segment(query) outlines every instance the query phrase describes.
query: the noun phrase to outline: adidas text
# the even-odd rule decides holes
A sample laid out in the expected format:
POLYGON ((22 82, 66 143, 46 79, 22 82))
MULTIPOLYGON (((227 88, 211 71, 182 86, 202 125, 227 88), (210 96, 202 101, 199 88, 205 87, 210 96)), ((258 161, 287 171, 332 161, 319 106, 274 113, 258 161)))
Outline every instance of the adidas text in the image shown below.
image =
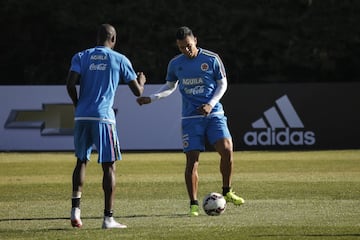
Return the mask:
POLYGON ((268 128, 264 131, 250 131, 246 132, 243 139, 246 145, 251 146, 259 146, 259 145, 263 146, 280 145, 284 146, 297 145, 297 146, 302 145, 314 145, 316 140, 315 139, 315 133, 311 131, 302 131, 290 130, 289 128, 281 129, 274 129, 268 128))

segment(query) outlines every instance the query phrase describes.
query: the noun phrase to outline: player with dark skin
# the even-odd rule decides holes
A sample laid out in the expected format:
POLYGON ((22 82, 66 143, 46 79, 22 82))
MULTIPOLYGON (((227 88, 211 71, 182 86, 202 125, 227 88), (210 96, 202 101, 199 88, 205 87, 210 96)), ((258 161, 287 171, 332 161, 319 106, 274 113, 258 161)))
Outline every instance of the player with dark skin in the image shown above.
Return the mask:
MULTIPOLYGON (((103 172, 102 185, 104 193, 104 209, 109 211, 113 209, 114 205, 115 193, 115 188, 116 184, 115 179, 115 174, 116 168, 115 161, 110 162, 101 162, 103 172)), ((73 172, 72 179, 72 187, 73 193, 80 193, 80 197, 83 190, 85 180, 85 176, 86 168, 88 161, 85 161, 78 158, 73 172)), ((100 28, 98 32, 97 41, 97 46, 102 46, 107 48, 114 49, 116 42, 116 31, 114 27, 109 24, 103 24, 100 28)), ((68 75, 66 84, 68 93, 72 101, 75 108, 78 106, 79 96, 76 88, 76 84, 80 83, 81 88, 81 76, 78 72, 70 71, 68 75)), ((144 89, 144 85, 146 81, 145 75, 141 72, 137 74, 137 79, 132 79, 134 80, 128 82, 128 85, 134 95, 138 97, 142 94, 144 89)))

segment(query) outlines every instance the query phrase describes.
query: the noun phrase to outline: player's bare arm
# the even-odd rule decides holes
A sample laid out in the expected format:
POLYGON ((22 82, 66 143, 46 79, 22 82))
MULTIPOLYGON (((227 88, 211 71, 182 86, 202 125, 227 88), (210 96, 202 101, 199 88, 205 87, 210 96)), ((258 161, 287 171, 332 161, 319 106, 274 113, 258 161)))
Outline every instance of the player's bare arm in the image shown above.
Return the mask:
POLYGON ((70 71, 68 74, 66 82, 68 95, 69 95, 73 103, 74 107, 76 107, 78 102, 78 95, 76 87, 76 84, 79 82, 80 78, 80 74, 76 73, 78 72, 70 71))
POLYGON ((141 96, 144 90, 144 86, 146 82, 146 78, 143 72, 138 72, 137 75, 137 79, 132 81, 128 84, 130 88, 134 95, 138 97, 141 96))

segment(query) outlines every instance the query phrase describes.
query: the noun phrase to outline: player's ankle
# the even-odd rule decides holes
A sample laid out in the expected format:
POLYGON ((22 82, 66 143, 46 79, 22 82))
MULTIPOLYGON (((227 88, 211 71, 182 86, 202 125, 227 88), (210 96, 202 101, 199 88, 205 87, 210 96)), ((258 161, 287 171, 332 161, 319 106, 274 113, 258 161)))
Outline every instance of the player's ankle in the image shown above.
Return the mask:
POLYGON ((72 208, 80 208, 80 204, 82 192, 74 191, 73 190, 72 197, 72 208))
POLYGON ((104 209, 104 217, 113 217, 113 210, 108 210, 104 209))
POLYGON ((226 196, 226 195, 231 189, 232 188, 228 186, 226 187, 222 187, 223 193, 222 195, 225 196, 226 196))

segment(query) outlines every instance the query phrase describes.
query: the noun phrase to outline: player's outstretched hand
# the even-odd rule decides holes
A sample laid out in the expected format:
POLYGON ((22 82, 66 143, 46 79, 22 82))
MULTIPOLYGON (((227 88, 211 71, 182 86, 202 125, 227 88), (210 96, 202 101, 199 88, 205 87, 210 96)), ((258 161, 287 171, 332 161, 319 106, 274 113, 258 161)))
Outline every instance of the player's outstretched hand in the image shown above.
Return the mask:
POLYGON ((144 104, 148 104, 151 103, 151 98, 149 97, 138 97, 136 100, 137 102, 140 106, 144 104))

